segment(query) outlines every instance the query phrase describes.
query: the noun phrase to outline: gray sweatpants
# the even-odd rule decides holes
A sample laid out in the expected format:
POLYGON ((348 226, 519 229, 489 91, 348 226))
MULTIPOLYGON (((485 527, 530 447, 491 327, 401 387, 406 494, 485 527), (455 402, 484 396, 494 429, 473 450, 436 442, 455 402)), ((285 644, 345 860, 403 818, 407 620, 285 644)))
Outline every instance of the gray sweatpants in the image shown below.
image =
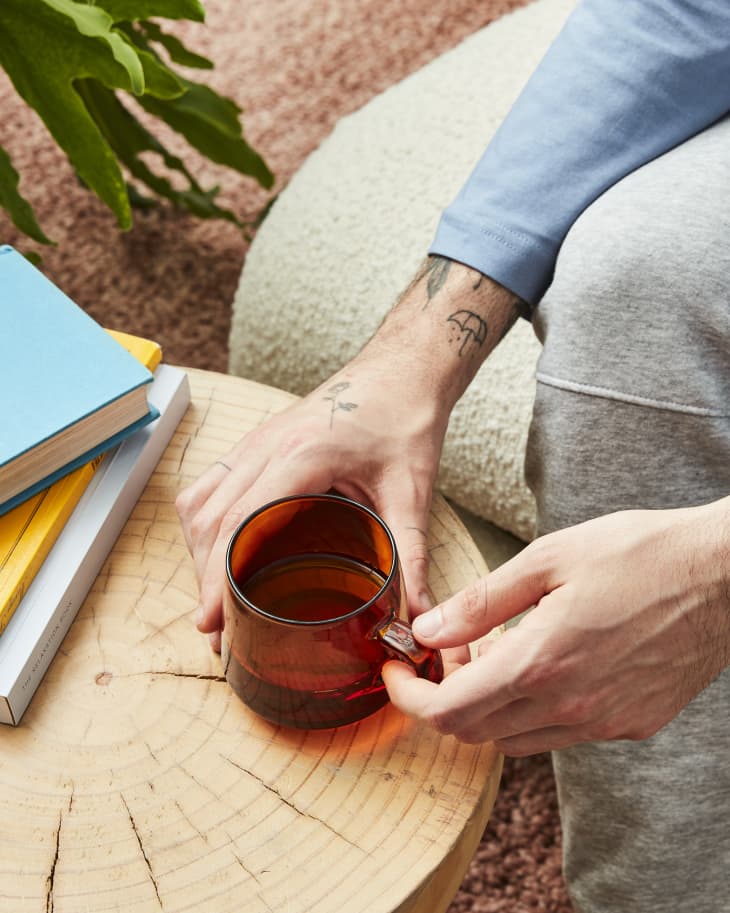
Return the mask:
MULTIPOLYGON (((668 508, 705 503, 730 494, 730 117, 625 178, 594 203, 574 225, 562 248, 553 284, 537 309, 533 325, 545 346, 538 367, 538 385, 526 463, 527 479, 537 498, 540 534, 613 511, 631 508, 668 508)), ((667 726, 649 740, 584 744, 553 755, 564 832, 566 880, 576 909, 584 913, 724 913, 730 912, 730 669, 726 671, 667 726)))

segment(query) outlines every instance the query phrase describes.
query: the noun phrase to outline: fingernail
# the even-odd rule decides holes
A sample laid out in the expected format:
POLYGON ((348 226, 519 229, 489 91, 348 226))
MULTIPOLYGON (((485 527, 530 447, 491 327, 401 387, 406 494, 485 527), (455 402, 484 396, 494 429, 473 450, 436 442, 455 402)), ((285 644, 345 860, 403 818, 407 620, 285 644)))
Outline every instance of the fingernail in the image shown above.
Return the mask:
POLYGON ((434 603, 428 591, 422 591, 419 595, 419 602, 424 611, 429 611, 434 608, 434 603))
POLYGON ((204 616, 204 611, 202 605, 197 607, 195 622, 196 622, 196 626, 200 626, 203 620, 204 616))
POLYGON ((412 625, 413 630, 416 635, 429 638, 435 636, 439 631, 442 625, 441 613, 439 609, 435 609, 417 617, 413 620, 412 625))

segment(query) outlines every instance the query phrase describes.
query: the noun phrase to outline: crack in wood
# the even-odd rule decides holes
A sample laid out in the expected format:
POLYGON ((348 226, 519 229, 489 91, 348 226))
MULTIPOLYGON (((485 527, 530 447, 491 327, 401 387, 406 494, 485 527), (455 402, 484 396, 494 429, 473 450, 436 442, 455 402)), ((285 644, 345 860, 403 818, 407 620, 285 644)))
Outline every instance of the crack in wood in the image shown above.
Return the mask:
POLYGON ((226 678, 222 675, 179 672, 170 670, 143 670, 145 671, 117 674, 116 678, 128 678, 151 675, 154 676, 165 676, 195 679, 203 681, 213 681, 222 683, 226 683, 226 678))
POLYGON ((252 772, 224 755, 220 755, 221 758, 257 781, 268 791, 272 793, 278 797, 280 801, 301 816, 317 822, 333 834, 353 848, 356 849, 364 855, 369 856, 369 852, 350 840, 321 818, 301 809, 288 799, 282 795, 280 791, 252 772))
POLYGON ((144 740, 143 743, 147 749, 149 754, 153 759, 153 760, 159 764, 159 760, 149 744, 148 741, 144 740))
POLYGON ((194 429, 190 438, 191 444, 193 439, 197 439, 201 431, 206 425, 213 403, 213 399, 216 391, 214 387, 208 394, 208 400, 203 411, 203 413, 197 425, 194 429))
POLYGON ((266 909, 271 912, 269 913, 274 913, 274 911, 260 892, 256 895, 262 902, 263 902, 266 907, 266 909))
POLYGON ((177 474, 181 474, 184 460, 189 447, 191 443, 191 438, 188 437, 183 446, 178 462, 177 470, 177 474))
POLYGON ((243 871, 250 877, 255 880, 258 885, 262 888, 262 885, 260 881, 253 871, 247 868, 239 856, 234 852, 234 856, 238 862, 243 871))
POLYGON ((212 674, 200 674, 169 671, 160 671, 150 670, 143 673, 137 673, 135 674, 156 675, 165 675, 174 677, 178 677, 196 679, 204 681, 226 682, 225 676, 212 674))
POLYGON ((46 913, 53 913, 54 909, 54 899, 53 895, 54 891, 55 873, 59 857, 60 840, 60 836, 63 819, 63 812, 59 810, 59 818, 55 838, 55 850, 49 874, 47 877, 46 908, 46 913))
POLYGON ((200 837, 205 843, 208 843, 208 836, 199 829, 192 821, 183 809, 177 799, 173 799, 174 803, 183 818, 189 825, 200 837))
POLYGON ((213 796, 216 801, 221 801, 221 796, 212 789, 209 785, 198 778, 190 771, 179 764, 176 764, 177 768, 183 772, 187 776, 202 790, 213 796))
POLYGON ((148 871, 149 877, 152 883, 160 909, 164 909, 161 900, 157 883, 152 870, 150 862, 145 850, 135 821, 124 796, 120 793, 121 800, 127 812, 131 825, 139 846, 140 850, 148 871))

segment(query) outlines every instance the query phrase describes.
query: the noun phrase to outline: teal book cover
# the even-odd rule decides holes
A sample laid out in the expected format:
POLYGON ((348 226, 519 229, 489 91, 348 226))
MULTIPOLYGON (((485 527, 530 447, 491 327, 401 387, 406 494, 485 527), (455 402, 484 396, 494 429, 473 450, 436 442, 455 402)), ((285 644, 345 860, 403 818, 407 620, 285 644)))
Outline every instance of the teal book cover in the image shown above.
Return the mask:
POLYGON ((157 417, 146 401, 146 387, 152 380, 152 374, 39 270, 11 246, 0 246, 0 514, 6 511, 157 417))

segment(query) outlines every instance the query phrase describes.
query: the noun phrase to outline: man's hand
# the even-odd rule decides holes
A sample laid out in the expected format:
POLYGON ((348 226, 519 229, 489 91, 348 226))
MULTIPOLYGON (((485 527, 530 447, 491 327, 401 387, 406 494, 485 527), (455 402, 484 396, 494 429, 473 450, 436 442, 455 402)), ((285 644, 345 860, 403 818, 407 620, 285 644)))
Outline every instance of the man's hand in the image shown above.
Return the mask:
POLYGON ((414 634, 426 645, 443 648, 471 642, 534 605, 531 611, 499 639, 484 642, 476 659, 460 667, 438 685, 417 678, 404 663, 390 662, 383 672, 391 699, 400 709, 467 743, 493 740, 504 753, 517 756, 565 747, 584 741, 648 738, 671 720, 730 663, 730 497, 713 504, 689 509, 616 513, 538 539, 511 560, 468 589, 414 620, 414 634))
POLYGON ((397 542, 407 588, 414 609, 427 597, 426 574, 427 568, 426 529, 432 489, 443 438, 444 424, 437 420, 426 397, 415 403, 399 386, 397 375, 389 378, 350 368, 244 437, 235 448, 178 497, 177 506, 199 581, 200 605, 197 622, 200 630, 212 634, 213 647, 219 650, 225 552, 229 539, 241 521, 265 502, 291 494, 335 490, 374 508, 389 523, 397 542))
POLYGON ((252 432, 178 497, 177 506, 187 543, 193 557, 200 593, 198 628, 210 634, 214 649, 220 649, 225 550, 232 534, 243 519, 266 502, 289 494, 324 492, 333 488, 374 508, 391 527, 398 547, 412 616, 428 607, 426 529, 433 487, 450 411, 490 350, 512 324, 520 311, 515 295, 465 266, 437 257, 428 260, 376 334, 355 359, 309 395, 252 432))

